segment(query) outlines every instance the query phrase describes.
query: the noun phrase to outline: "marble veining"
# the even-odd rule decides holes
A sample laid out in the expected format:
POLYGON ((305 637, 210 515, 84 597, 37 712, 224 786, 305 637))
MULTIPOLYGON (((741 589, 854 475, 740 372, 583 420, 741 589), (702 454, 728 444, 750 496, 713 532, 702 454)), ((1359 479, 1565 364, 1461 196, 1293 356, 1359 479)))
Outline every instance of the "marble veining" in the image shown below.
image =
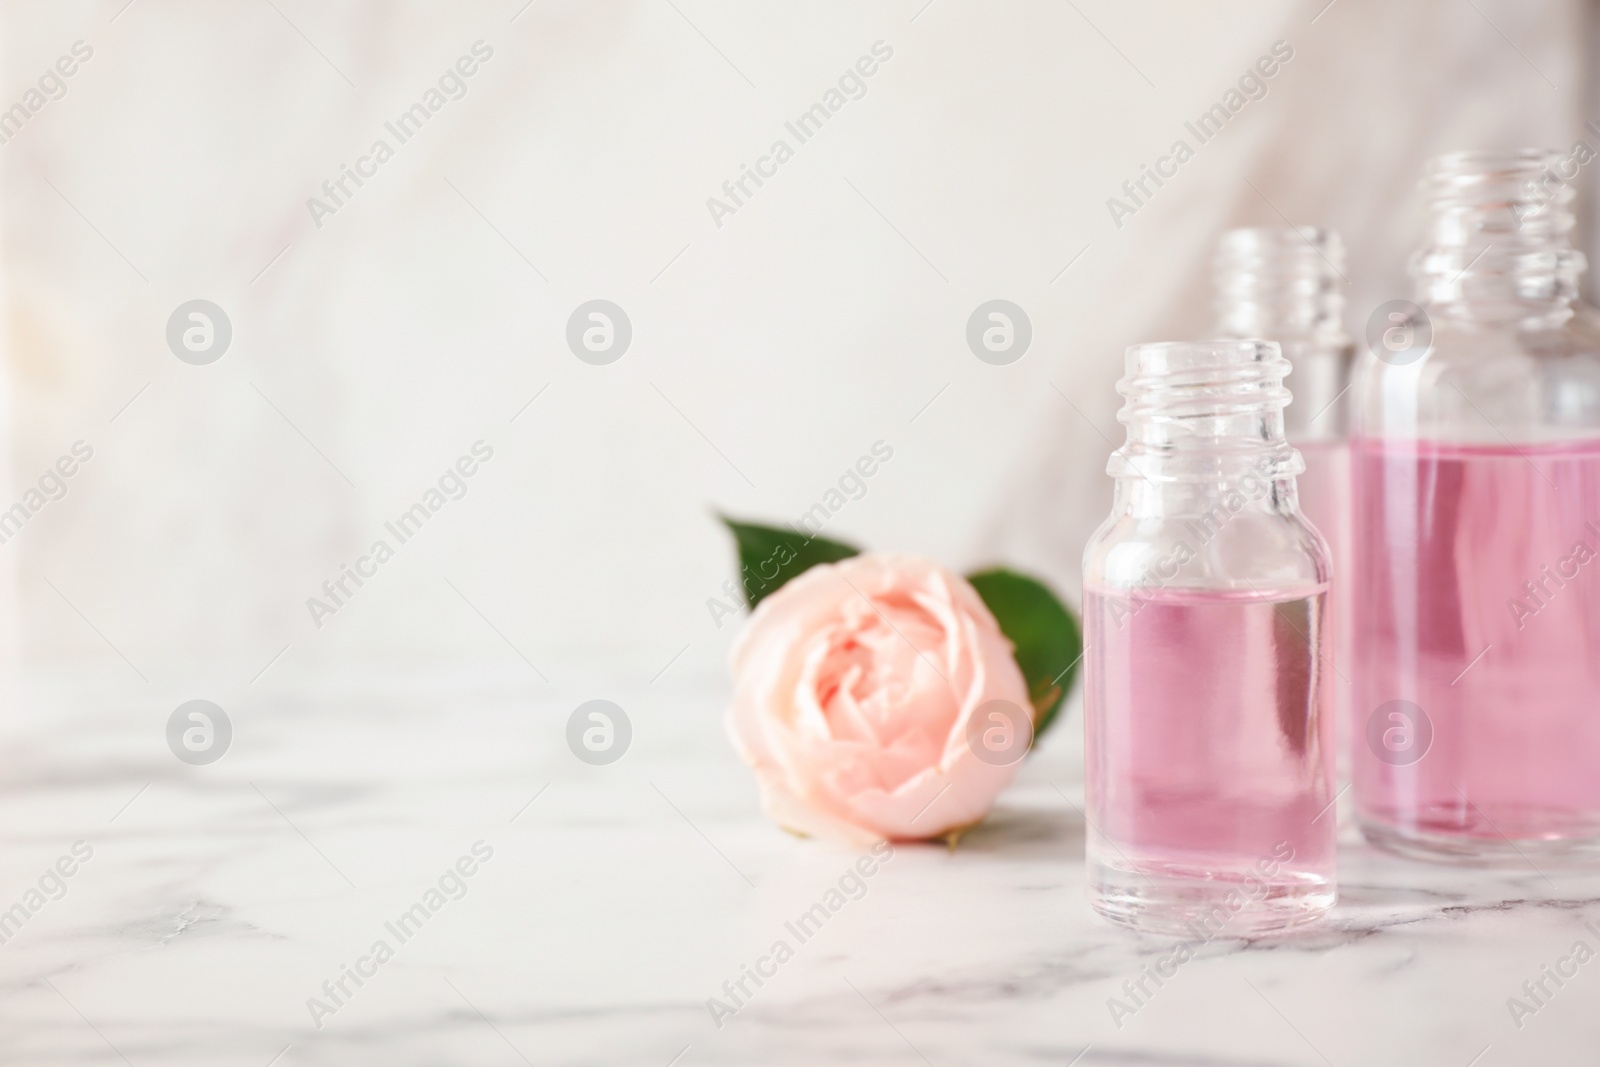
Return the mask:
POLYGON ((78 841, 94 856, 0 946, 0 1061, 8 1064, 546 1064, 1199 1065, 1473 1065, 1590 1063, 1600 1039, 1600 963, 1583 965, 1532 1014, 1514 1020, 1507 1001, 1584 938, 1600 949, 1600 871, 1457 870, 1386 857, 1343 831, 1340 902, 1327 926, 1287 940, 1212 940, 1120 1019, 1107 1006, 1176 945, 1172 939, 1132 936, 1099 923, 1085 906, 1077 709, 1033 756, 995 814, 957 847, 906 845, 838 912, 720 1024, 707 1004, 778 940, 858 856, 845 846, 787 836, 761 817, 751 782, 720 734, 721 684, 711 679, 618 695, 635 717, 635 747, 611 767, 586 766, 565 749, 561 726, 578 700, 455 679, 291 688, 238 708, 234 749, 210 767, 180 765, 162 746, 159 713, 130 713, 120 694, 39 687, 40 714, 10 729, 0 803, 5 849, 0 909, 9 907, 78 841), (492 851, 460 893, 401 944, 386 928, 475 844, 492 851), (341 998, 337 1013, 315 1021, 307 1003, 384 938, 394 955, 341 998))

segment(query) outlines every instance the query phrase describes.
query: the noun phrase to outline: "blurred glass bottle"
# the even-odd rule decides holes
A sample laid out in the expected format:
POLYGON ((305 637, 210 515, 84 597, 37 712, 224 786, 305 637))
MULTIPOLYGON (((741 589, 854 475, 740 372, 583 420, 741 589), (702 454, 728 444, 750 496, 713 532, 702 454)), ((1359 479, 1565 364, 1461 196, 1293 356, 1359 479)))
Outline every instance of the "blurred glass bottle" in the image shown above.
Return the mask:
POLYGON ((1301 510, 1328 542, 1334 576, 1328 598, 1328 654, 1333 677, 1333 708, 1341 779, 1348 779, 1352 723, 1350 565, 1351 517, 1348 401, 1356 347, 1342 325, 1344 248, 1336 231, 1310 227, 1234 228, 1223 235, 1214 264, 1218 337, 1275 340, 1292 367, 1293 404, 1284 412, 1286 436, 1304 459, 1305 469, 1297 478, 1301 510))
POLYGON ((1369 840, 1421 858, 1514 863, 1600 854, 1600 428, 1600 336, 1575 306, 1584 257, 1570 247, 1572 189, 1555 175, 1577 173, 1573 161, 1546 151, 1452 153, 1432 161, 1425 182, 1432 216, 1427 241, 1411 261, 1420 307, 1397 300, 1376 309, 1355 385, 1355 682, 1363 739, 1354 747, 1357 812, 1369 840))

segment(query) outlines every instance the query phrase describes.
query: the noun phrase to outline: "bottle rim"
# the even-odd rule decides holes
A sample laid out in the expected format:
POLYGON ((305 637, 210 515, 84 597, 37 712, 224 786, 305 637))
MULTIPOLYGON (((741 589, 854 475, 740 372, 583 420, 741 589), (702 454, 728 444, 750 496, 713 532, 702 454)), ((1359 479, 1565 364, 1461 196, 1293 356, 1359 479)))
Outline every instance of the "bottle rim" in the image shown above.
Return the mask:
POLYGON ((1117 417, 1127 428, 1126 441, 1110 457, 1107 470, 1114 477, 1136 476, 1155 481, 1220 481, 1250 472, 1275 477, 1296 474, 1303 468, 1299 455, 1285 439, 1283 410, 1293 398, 1281 381, 1292 369, 1277 342, 1263 339, 1213 339, 1196 341, 1154 342, 1132 345, 1125 352, 1125 375, 1116 386, 1126 400, 1117 417))
POLYGON ((1505 149, 1461 149, 1439 154, 1431 158, 1425 168, 1425 179, 1448 176, 1491 178, 1502 171, 1522 173, 1531 169, 1536 171, 1562 158, 1562 152, 1553 148, 1525 146, 1505 149))
POLYGON ((1237 384, 1277 384, 1293 370, 1290 362, 1283 356, 1281 346, 1273 340, 1220 338, 1189 341, 1146 342, 1129 346, 1125 352, 1125 375, 1116 383, 1118 392, 1131 399, 1139 395, 1170 388, 1213 387, 1226 389, 1237 384))
POLYGON ((1471 318, 1556 320, 1568 315, 1587 259, 1569 244, 1576 219, 1571 206, 1577 194, 1568 170, 1573 161, 1555 149, 1528 147, 1509 149, 1467 149, 1440 154, 1428 162, 1422 184, 1428 198, 1429 221, 1426 239, 1409 261, 1419 301, 1471 318))

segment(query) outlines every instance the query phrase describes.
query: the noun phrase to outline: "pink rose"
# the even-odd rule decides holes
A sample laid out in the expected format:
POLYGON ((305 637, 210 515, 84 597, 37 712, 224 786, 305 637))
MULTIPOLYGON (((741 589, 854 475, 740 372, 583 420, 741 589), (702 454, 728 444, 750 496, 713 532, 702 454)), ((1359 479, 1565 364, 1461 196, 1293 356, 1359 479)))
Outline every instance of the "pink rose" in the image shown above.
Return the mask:
POLYGON ((976 758, 966 738, 973 711, 991 700, 1007 700, 1032 717, 1027 687, 1008 640, 970 583, 934 562, 909 556, 868 553, 808 570, 759 604, 732 653, 734 695, 727 722, 734 744, 756 774, 767 814, 791 831, 861 841, 935 838, 980 821, 1014 775, 1017 760, 1005 766, 976 758))

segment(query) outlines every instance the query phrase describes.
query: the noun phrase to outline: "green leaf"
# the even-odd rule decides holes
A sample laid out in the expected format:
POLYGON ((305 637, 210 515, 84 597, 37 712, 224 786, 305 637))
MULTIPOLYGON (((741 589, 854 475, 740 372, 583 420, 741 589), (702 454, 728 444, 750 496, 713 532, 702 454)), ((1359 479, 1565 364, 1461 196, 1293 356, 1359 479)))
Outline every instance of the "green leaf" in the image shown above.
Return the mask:
POLYGON ((1027 683, 1035 717, 1035 742, 1049 728, 1072 684, 1081 657, 1082 641, 1079 624, 1069 609, 1040 581, 1005 568, 994 568, 966 576, 998 621, 1001 630, 1015 646, 1015 657, 1027 683))
POLYGON ((792 529, 736 521, 725 516, 718 516, 732 533, 737 545, 740 567, 739 583, 743 589, 748 608, 753 610, 761 601, 792 579, 812 567, 858 555, 860 550, 850 545, 817 536, 809 537, 792 529))

